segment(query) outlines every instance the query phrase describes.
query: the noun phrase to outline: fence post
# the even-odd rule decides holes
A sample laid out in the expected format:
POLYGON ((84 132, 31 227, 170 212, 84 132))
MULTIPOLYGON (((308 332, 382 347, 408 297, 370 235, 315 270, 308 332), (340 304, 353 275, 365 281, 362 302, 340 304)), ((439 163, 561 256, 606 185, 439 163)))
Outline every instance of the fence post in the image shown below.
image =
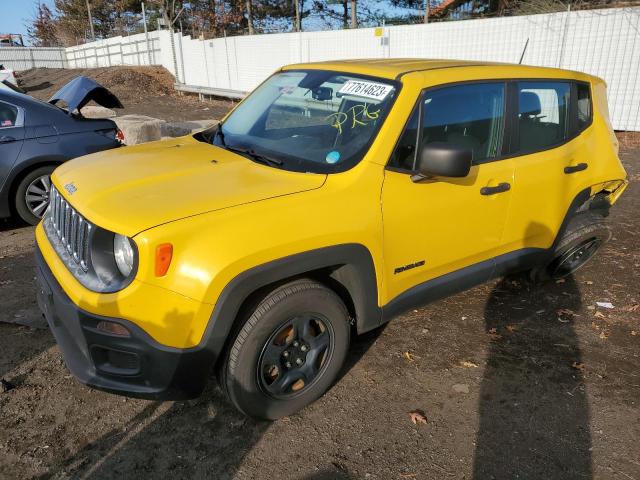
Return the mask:
POLYGON ((149 65, 151 65, 152 64, 150 48, 149 43, 149 37, 146 17, 146 13, 145 6, 144 2, 141 2, 143 20, 146 45, 148 60, 149 65))
POLYGON ((33 49, 31 48, 29 48, 29 53, 31 64, 31 68, 35 68, 35 62, 34 58, 33 49))
POLYGON ((179 76, 177 60, 175 48, 175 40, 174 35, 173 28, 171 25, 168 30, 170 37, 171 43, 170 41, 174 68, 174 74, 176 82, 177 83, 179 83, 179 76))
POLYGON ((181 78, 182 82, 180 83, 186 84, 186 75, 184 63, 184 54, 182 44, 182 39, 183 35, 181 30, 179 34, 178 42, 179 44, 180 57, 182 70, 181 73, 181 78))
POLYGON ((564 53, 566 36, 568 24, 571 7, 571 3, 567 6, 567 10, 564 16, 563 26, 562 31, 562 37, 560 45, 560 49, 557 68, 562 68, 562 64, 564 53))
POLYGON ((226 60, 226 66, 228 82, 228 88, 231 89, 231 84, 230 67, 229 60, 228 43, 227 38, 226 31, 227 30, 223 31, 224 35, 225 54, 226 60))
POLYGON ((205 68, 207 81, 207 86, 211 88, 211 84, 209 72, 207 55, 206 40, 203 39, 199 41, 201 41, 203 48, 203 55, 205 64, 205 68))

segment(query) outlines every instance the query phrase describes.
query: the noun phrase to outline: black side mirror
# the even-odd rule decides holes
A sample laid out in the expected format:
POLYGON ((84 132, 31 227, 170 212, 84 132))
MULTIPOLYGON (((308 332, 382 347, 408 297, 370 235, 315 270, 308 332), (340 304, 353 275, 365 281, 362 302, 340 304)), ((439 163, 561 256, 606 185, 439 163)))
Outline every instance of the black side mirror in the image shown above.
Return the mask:
POLYGON ((333 99, 333 89, 329 87, 318 87, 312 90, 312 98, 316 100, 323 101, 327 101, 333 99))
POLYGON ((473 150, 448 143, 440 142, 434 142, 425 145, 420 153, 417 166, 418 173, 412 176, 412 181, 417 181, 434 176, 458 178, 465 177, 469 174, 472 162, 473 150))

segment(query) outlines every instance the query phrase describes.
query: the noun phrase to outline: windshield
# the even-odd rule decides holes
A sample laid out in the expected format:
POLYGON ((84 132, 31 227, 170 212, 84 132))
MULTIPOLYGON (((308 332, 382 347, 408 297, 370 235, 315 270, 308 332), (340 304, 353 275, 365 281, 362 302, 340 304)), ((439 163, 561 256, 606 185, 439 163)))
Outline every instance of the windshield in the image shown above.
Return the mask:
POLYGON ((367 151, 384 120, 397 93, 397 83, 387 80, 329 71, 314 70, 280 72, 272 76, 239 105, 209 139, 214 144, 244 154, 254 160, 287 170, 324 173, 344 171, 358 163, 367 151))

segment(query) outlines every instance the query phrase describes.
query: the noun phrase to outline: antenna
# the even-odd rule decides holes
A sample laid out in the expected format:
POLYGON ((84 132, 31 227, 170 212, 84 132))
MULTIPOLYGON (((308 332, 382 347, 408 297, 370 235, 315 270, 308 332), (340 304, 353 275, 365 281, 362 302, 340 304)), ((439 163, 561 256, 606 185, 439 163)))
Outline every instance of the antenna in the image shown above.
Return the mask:
POLYGON ((528 46, 529 40, 529 38, 527 38, 526 42, 523 49, 520 59, 518 63, 521 64, 522 64, 523 59, 525 55, 528 46))

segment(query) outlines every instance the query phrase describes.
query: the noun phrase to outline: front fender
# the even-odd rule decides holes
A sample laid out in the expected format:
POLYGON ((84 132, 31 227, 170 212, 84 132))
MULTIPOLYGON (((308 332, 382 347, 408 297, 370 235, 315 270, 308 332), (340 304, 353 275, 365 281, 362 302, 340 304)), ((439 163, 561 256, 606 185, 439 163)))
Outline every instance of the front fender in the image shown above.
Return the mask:
POLYGON ((360 244, 344 244, 309 251, 289 256, 254 267, 239 274, 224 288, 217 301, 204 334, 202 343, 217 357, 222 351, 228 336, 244 302, 255 292, 265 286, 293 277, 324 269, 332 269, 331 277, 345 287, 351 298, 356 316, 358 332, 363 332, 377 327, 382 321, 381 309, 377 306, 377 283, 374 265, 369 249, 360 244))

